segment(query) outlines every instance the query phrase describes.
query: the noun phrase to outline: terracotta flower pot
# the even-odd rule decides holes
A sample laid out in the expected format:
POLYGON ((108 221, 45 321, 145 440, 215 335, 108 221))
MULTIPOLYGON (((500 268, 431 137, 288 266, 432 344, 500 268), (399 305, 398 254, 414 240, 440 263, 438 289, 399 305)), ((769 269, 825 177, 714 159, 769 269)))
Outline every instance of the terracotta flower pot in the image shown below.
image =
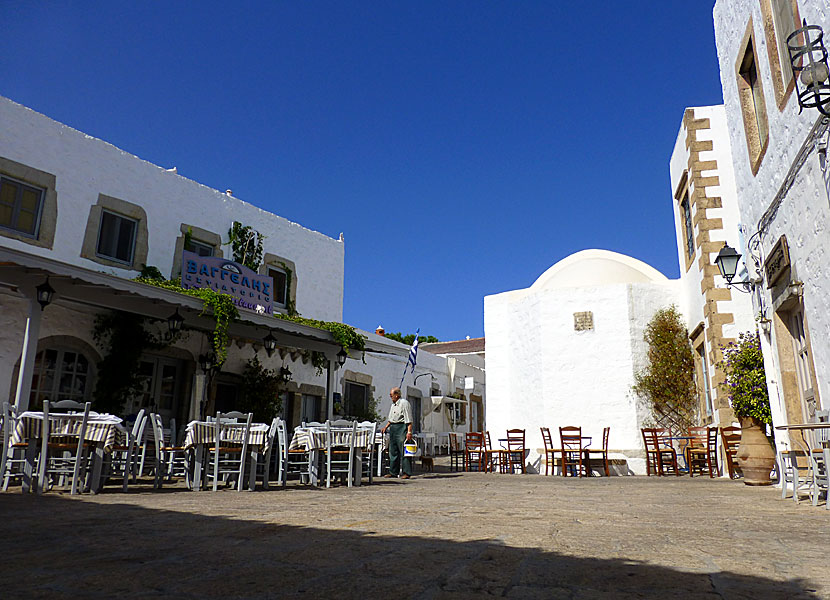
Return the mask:
POLYGON ((775 453, 761 427, 761 423, 754 418, 741 418, 742 431, 740 445, 736 455, 736 459, 744 475, 744 484, 757 486, 764 485, 772 485, 770 474, 775 463, 775 453))

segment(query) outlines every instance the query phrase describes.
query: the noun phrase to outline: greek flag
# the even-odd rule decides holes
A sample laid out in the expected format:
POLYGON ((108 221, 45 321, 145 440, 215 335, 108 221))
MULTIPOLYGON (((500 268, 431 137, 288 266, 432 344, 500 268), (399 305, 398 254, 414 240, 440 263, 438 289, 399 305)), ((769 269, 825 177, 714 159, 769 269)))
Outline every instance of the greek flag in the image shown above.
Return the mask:
POLYGON ((400 386, 402 386, 406 374, 407 368, 411 368, 410 373, 414 373, 415 368, 417 360, 418 346, 418 337, 420 329, 418 329, 415 334, 415 338, 410 349, 407 363, 404 368, 400 386))

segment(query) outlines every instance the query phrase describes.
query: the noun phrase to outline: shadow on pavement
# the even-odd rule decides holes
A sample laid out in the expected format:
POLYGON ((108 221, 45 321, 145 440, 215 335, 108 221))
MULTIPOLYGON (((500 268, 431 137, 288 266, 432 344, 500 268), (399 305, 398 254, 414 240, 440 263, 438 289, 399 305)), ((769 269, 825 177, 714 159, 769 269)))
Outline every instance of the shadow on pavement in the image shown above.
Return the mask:
MULTIPOLYGON (((507 547, 494 540, 460 542, 424 537, 389 537, 380 532, 344 531, 282 525, 227 516, 209 516, 145 508, 126 504, 96 504, 58 496, 39 497, 5 494, 0 495, 0 527, 5 555, 0 563, 0 595, 4 598, 153 598, 368 598, 422 599, 499 597, 552 599, 715 598, 779 599, 818 598, 808 581, 794 580, 784 582, 727 572, 689 573, 640 562, 577 557, 530 548, 507 547)), ((278 506, 266 518, 279 518, 278 506)))

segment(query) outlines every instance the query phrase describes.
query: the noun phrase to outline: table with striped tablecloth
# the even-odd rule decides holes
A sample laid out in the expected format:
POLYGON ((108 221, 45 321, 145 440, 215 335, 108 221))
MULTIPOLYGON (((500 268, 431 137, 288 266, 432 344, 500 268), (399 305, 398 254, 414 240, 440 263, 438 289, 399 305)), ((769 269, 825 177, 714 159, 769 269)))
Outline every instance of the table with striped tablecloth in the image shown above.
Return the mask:
MULTIPOLYGON (((289 446, 290 450, 302 449, 307 450, 324 450, 326 447, 326 427, 296 427, 293 436, 289 446)), ((362 448, 367 448, 373 443, 371 430, 364 428, 358 428, 355 435, 355 447, 362 448)), ((333 436, 333 445, 338 446, 348 446, 348 440, 352 430, 351 428, 332 428, 331 432, 333 436)))
MULTIPOLYGON (((127 429, 122 425, 122 419, 111 414, 90 412, 84 437, 85 441, 103 445, 105 451, 110 452, 115 444, 126 438, 127 429)), ((43 412, 35 411, 26 411, 20 414, 14 431, 12 435, 12 443, 22 443, 28 440, 40 438, 43 427, 43 412)), ((50 436, 77 436, 81 427, 83 413, 66 414, 50 413, 61 417, 60 421, 51 425, 50 436)))
MULTIPOLYGON (((194 490, 202 489, 202 471, 206 446, 216 446, 216 422, 192 421, 186 427, 184 447, 189 450, 194 448, 195 452, 194 468, 192 478, 194 490)), ((249 488, 254 490, 256 479, 256 464, 260 453, 266 452, 270 425, 262 423, 252 423, 250 427, 247 441, 252 463, 250 470, 249 488)), ((234 424, 234 427, 222 427, 220 444, 227 444, 242 445, 244 435, 244 424, 234 424)))
MULTIPOLYGON (((188 449, 205 444, 215 444, 216 430, 216 422, 193 421, 187 424, 184 447, 188 449)), ((270 425, 262 423, 252 423, 248 434, 248 445, 261 450, 266 446, 270 425)), ((221 434, 223 443, 241 445, 243 441, 244 424, 239 424, 240 427, 224 428, 221 434)))

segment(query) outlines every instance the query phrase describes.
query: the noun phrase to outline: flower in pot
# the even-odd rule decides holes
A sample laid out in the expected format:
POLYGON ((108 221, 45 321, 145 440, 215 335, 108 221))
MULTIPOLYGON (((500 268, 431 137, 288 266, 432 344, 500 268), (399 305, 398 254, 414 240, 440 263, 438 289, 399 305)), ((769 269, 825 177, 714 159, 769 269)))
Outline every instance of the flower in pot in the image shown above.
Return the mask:
POLYGON ((775 451, 761 426, 772 422, 762 353, 758 333, 745 332, 740 334, 737 343, 733 342, 722 348, 724 357, 720 365, 726 377, 725 385, 734 414, 740 420, 742 428, 741 443, 736 456, 737 461, 744 475, 744 482, 748 485, 771 485, 770 474, 775 462, 775 451))

